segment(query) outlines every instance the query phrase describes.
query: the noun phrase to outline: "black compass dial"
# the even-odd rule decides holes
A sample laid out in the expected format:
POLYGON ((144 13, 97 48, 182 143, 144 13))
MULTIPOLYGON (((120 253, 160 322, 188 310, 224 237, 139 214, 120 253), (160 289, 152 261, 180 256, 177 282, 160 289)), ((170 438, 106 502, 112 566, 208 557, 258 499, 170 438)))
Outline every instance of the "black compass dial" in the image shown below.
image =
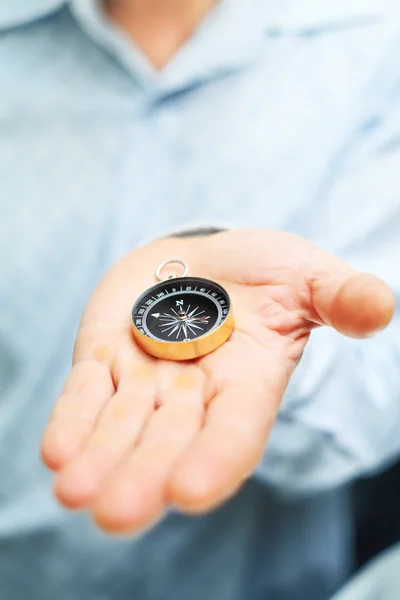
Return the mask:
POLYGON ((171 343, 186 342, 207 334, 222 324, 228 316, 230 309, 230 301, 227 292, 220 286, 214 282, 205 279, 192 277, 183 277, 164 281, 147 290, 136 302, 132 311, 133 325, 143 334, 154 339, 171 343))

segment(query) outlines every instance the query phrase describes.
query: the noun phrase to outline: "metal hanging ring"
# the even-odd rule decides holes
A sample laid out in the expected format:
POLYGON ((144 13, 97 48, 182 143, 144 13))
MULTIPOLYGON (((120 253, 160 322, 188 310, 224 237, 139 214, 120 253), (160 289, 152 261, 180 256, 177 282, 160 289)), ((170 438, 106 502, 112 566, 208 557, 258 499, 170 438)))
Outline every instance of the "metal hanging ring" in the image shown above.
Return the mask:
POLYGON ((182 266, 184 270, 182 274, 180 275, 173 274, 168 277, 167 279, 172 279, 178 277, 185 277, 188 273, 188 267, 185 262, 179 259, 171 259, 162 263, 157 267, 156 272, 156 278, 158 282, 166 280, 161 276, 161 274, 162 270, 167 266, 170 264, 178 264, 182 266))

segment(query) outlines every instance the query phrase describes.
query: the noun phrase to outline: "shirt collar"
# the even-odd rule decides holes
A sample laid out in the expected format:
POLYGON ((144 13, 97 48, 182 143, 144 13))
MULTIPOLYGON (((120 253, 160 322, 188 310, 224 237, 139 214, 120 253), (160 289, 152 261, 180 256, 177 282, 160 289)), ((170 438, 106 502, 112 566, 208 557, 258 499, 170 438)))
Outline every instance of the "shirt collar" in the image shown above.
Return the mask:
POLYGON ((0 30, 20 26, 29 23, 47 16, 59 10, 65 4, 66 0, 1 0, 0 5, 0 30))
POLYGON ((130 40, 126 39, 122 32, 116 30, 99 12, 99 0, 70 0, 72 12, 88 34, 98 42, 107 45, 109 50, 119 59, 136 78, 147 84, 154 85, 155 91, 168 92, 211 78, 217 73, 235 70, 247 62, 255 54, 254 50, 260 44, 261 35, 255 35, 254 27, 261 32, 260 25, 257 21, 256 4, 261 0, 220 0, 214 10, 207 15, 190 40, 172 59, 161 73, 154 70, 130 40))
POLYGON ((117 35, 106 21, 99 16, 98 0, 70 0, 72 10, 84 29, 98 41, 106 44, 111 52, 117 56, 119 61, 123 62, 136 79, 155 86, 161 93, 169 93, 211 78, 236 71, 252 62, 259 55, 268 30, 282 35, 349 23, 355 20, 375 18, 380 13, 379 6, 380 0, 337 0, 326 3, 319 0, 219 0, 219 4, 204 20, 190 41, 167 66, 162 73, 155 73, 133 46, 122 34, 117 35))
MULTIPOLYGON (((321 25, 327 25, 362 16, 366 17, 382 14, 383 9, 381 0, 338 0, 327 2, 316 0, 225 0, 226 3, 243 15, 248 15, 241 27, 248 24, 249 20, 265 29, 272 29, 289 31, 321 25), (255 13, 253 19, 251 13, 255 13)), ((71 1, 69 0, 1 0, 0 7, 0 29, 22 25, 37 20, 55 12, 71 1)))
POLYGON ((97 42, 108 47, 126 67, 136 79, 155 86, 155 92, 168 93, 225 73, 235 71, 252 62, 260 52, 266 33, 271 32, 279 35, 292 34, 297 32, 318 30, 361 20, 367 20, 382 15, 382 0, 332 0, 326 3, 319 0, 221 0, 215 9, 204 21, 189 44, 171 62, 161 74, 155 74, 140 54, 134 50, 132 43, 119 32, 115 31, 99 12, 97 0, 19 0, 0 0, 0 30, 29 23, 51 15, 67 5, 81 25, 97 42))

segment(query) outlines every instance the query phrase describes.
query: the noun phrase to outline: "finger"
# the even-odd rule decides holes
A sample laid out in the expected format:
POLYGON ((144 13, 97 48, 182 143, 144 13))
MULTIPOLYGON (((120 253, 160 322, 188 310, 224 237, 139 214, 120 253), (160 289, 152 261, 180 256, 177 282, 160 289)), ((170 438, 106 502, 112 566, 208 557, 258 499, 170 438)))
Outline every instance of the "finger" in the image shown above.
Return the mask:
POLYGON ((200 429, 204 415, 203 388, 199 386, 183 392, 177 389, 173 398, 165 399, 148 424, 137 448, 129 453, 105 481, 93 511, 94 517, 99 526, 110 532, 130 532, 144 527, 156 519, 166 507, 165 488, 166 478, 172 466, 200 429))
POLYGON ((170 502, 186 512, 195 513, 211 509, 233 494, 236 490, 255 468, 263 452, 267 438, 275 418, 287 379, 282 367, 271 362, 266 368, 268 384, 262 373, 253 373, 241 363, 242 369, 251 377, 246 377, 221 391, 211 402, 206 415, 204 428, 175 465, 170 473, 167 485, 167 494, 170 502))
POLYGON ((82 448, 60 473, 55 486, 55 494, 62 503, 70 508, 81 508, 89 506, 93 501, 105 476, 119 461, 129 449, 133 447, 139 437, 144 426, 154 410, 156 391, 156 384, 153 370, 144 365, 135 369, 135 375, 129 383, 120 385, 118 391, 109 401, 103 410, 89 438, 82 448))
POLYGON ((41 450, 42 459, 51 470, 58 470, 76 453, 91 432, 100 411, 104 405, 112 396, 115 390, 111 375, 107 366, 95 360, 83 360, 75 363, 65 385, 63 392, 55 406, 49 423, 44 433, 41 450))
POLYGON ((349 276, 349 273, 325 275, 313 279, 310 285, 313 305, 316 310, 325 323, 330 325, 340 332, 350 337, 359 338, 369 336, 385 328, 390 322, 393 316, 395 308, 395 299, 393 294, 384 282, 372 275, 352 272, 349 276))

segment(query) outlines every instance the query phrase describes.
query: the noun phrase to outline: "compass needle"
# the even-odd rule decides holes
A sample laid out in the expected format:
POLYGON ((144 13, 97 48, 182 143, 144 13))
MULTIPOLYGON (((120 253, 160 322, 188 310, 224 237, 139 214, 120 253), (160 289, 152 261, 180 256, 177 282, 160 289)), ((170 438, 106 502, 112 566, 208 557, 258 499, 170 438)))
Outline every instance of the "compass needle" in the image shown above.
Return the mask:
POLYGON ((189 324, 187 324, 187 326, 189 330, 192 334, 196 335, 196 332, 193 330, 189 324))
MULTIPOLYGON (((194 316, 196 312, 199 308, 200 307, 196 307, 189 315, 188 313, 188 317, 190 317, 190 318, 194 316)), ((202 312, 204 312, 203 310, 202 312)), ((200 312, 199 314, 201 314, 200 312)))
POLYGON ((180 328, 180 324, 177 324, 171 331, 168 335, 169 338, 174 332, 180 328))
POLYGON ((164 327, 163 331, 167 331, 168 329, 172 328, 176 325, 180 326, 179 325, 179 323, 175 321, 173 322, 167 323, 160 325, 160 327, 164 327))
MULTIPOLYGON (((190 322, 190 326, 197 329, 202 330, 204 329, 200 326, 192 322, 190 322)), ((188 324, 189 326, 189 323, 188 324)))

